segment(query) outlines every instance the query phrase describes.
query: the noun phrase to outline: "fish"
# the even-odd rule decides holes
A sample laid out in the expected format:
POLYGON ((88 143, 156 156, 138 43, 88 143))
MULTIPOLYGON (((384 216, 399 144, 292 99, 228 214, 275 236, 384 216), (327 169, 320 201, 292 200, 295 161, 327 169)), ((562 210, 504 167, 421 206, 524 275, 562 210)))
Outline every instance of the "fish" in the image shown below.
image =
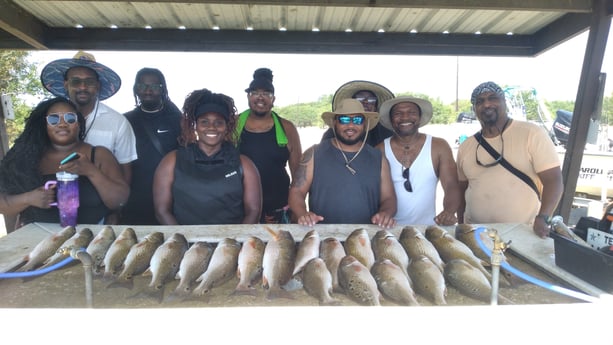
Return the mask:
POLYGON ((375 261, 374 253, 373 253, 369 236, 365 229, 360 228, 353 231, 346 239, 344 245, 346 254, 352 256, 359 261, 370 270, 375 261))
POLYGON ((427 256, 421 255, 412 260, 408 268, 409 275, 411 278, 415 292, 437 305, 446 305, 447 288, 445 282, 444 274, 439 269, 427 256))
POLYGON ((332 296, 333 289, 332 280, 332 276, 323 260, 319 257, 315 257, 308 261, 302 270, 302 278, 303 286, 306 292, 317 299, 320 305, 324 306, 341 305, 340 301, 332 296))
MULTIPOLYGON (((62 244, 61 248, 86 248, 89 244, 93 238, 93 232, 88 228, 83 228, 77 232, 70 238, 62 244)), ((69 257, 70 255, 70 251, 59 251, 59 249, 56 253, 43 262, 43 265, 39 268, 43 269, 49 267, 69 257)))
POLYGON ((491 279, 491 275, 488 270, 484 266, 485 263, 474 254, 469 247, 449 234, 447 231, 437 226, 428 226, 425 231, 425 236, 435 247, 444 261, 446 263, 454 259, 458 259, 460 258, 465 260, 470 264, 474 266, 484 273, 488 279, 491 279))
POLYGON ((104 258, 108 250, 113 242, 116 238, 115 232, 111 226, 106 226, 100 230, 87 247, 86 251, 91 257, 93 261, 93 271, 94 275, 102 275, 103 271, 104 258))
POLYGON ((201 297, 209 294, 212 288, 222 285, 235 276, 237 270, 238 260, 238 255, 242 245, 234 239, 230 238, 223 238, 217 245, 210 259, 208 267, 200 277, 196 281, 200 283, 193 291, 192 295, 196 297, 201 297))
POLYGON ((107 288, 119 286, 132 289, 133 285, 133 277, 146 271, 150 264, 152 257, 156 250, 164 241, 164 234, 160 232, 154 232, 147 235, 137 243, 131 247, 125 259, 123 269, 114 282, 108 285, 107 288))
POLYGON ((239 281, 232 294, 237 295, 250 295, 254 296, 258 293, 254 286, 261 280, 263 268, 263 257, 266 244, 259 238, 251 235, 242 245, 241 249, 238 255, 237 275, 239 281))
MULTIPOLYGON (((455 238, 469 247, 476 256, 491 267, 491 258, 479 245, 475 236, 476 230, 472 225, 466 224, 458 224, 455 228, 455 238)), ((509 287, 524 284, 526 281, 504 268, 500 267, 501 276, 505 279, 499 281, 502 286, 509 287)), ((491 254, 494 249, 494 242, 493 238, 489 236, 487 231, 483 231, 479 233, 479 238, 485 247, 488 249, 491 254)), ((503 255, 503 260, 510 264, 509 258, 503 255)))
POLYGON ((75 227, 71 226, 67 226, 57 233, 51 234, 36 245, 31 252, 26 255, 23 260, 25 263, 15 271, 17 272, 23 272, 32 270, 40 266, 43 262, 56 253, 60 246, 76 233, 75 227))
POLYGON ((405 250, 394 234, 387 230, 378 230, 372 240, 372 247, 375 259, 376 260, 381 261, 385 259, 388 259, 399 267, 408 278, 407 270, 409 263, 409 258, 405 250))
POLYGON ((376 281, 379 290, 383 295, 383 296, 397 304, 409 306, 418 306, 420 305, 416 298, 415 294, 405 270, 403 270, 390 259, 376 260, 371 269, 371 273, 376 281))
POLYGON ((103 261, 104 265, 103 280, 108 281, 113 281, 121 271, 122 267, 131 247, 137 243, 137 237, 133 228, 126 227, 113 242, 107 251, 103 261))
POLYGON ((325 263, 328 269, 332 276, 332 283, 334 292, 341 292, 344 290, 340 286, 338 282, 338 268, 340 261, 346 254, 343 245, 337 238, 329 237, 320 242, 320 257, 325 263))
POLYGON ((338 276, 340 285, 344 290, 347 296, 358 304, 365 306, 379 306, 381 296, 374 278, 367 267, 356 258, 350 255, 346 255, 339 264, 338 276))
POLYGON ((150 261, 148 270, 151 274, 151 280, 148 286, 142 292, 137 294, 155 297, 161 303, 163 299, 165 283, 173 280, 177 274, 183 257, 185 253, 188 249, 189 245, 184 235, 180 233, 175 233, 170 237, 161 245, 156 249, 150 261))
POLYGON ((297 252, 295 260, 294 269, 292 275, 295 275, 301 271, 308 261, 319 256, 320 242, 320 237, 316 230, 313 229, 306 233, 303 239, 300 243, 297 252))
MULTIPOLYGON (((455 259, 448 262, 445 267, 444 277, 446 281, 464 295, 485 302, 491 302, 492 288, 490 282, 481 271, 462 259, 455 259)), ((512 304, 514 303, 504 296, 498 295, 497 300, 505 304, 512 304)))
POLYGON ((270 300, 278 298, 293 298, 291 294, 282 287, 289 282, 291 278, 295 263, 296 253, 295 242, 293 237, 289 231, 281 230, 276 232, 266 225, 266 230, 272 235, 272 239, 266 245, 263 257, 263 268, 262 285, 266 292, 266 298, 270 300))
POLYGON ((214 251, 214 246, 208 242, 204 241, 197 241, 191 245, 182 258, 177 274, 177 278, 179 278, 179 283, 173 291, 167 296, 167 301, 171 301, 179 299, 184 299, 192 293, 192 288, 195 281, 204 273, 208 266, 212 255, 214 251))
POLYGON ((444 271, 444 263, 437 250, 434 246, 419 230, 412 226, 405 226, 402 230, 399 237, 399 241, 407 253, 410 260, 417 258, 422 255, 427 257, 440 269, 441 273, 444 271))

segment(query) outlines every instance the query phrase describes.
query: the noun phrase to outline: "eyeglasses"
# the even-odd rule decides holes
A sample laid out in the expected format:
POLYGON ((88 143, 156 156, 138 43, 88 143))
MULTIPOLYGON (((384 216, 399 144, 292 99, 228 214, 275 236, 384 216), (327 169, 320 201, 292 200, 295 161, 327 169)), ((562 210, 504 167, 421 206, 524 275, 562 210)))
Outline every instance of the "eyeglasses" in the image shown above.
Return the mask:
POLYGON ((57 126, 60 122, 60 118, 62 117, 65 123, 69 124, 73 124, 77 122, 78 118, 77 114, 70 112, 66 113, 55 113, 49 114, 46 116, 46 120, 49 125, 53 126, 57 126))
POLYGON ((163 84, 149 84, 137 83, 135 89, 139 92, 144 92, 147 90, 149 90, 155 92, 159 91, 163 89, 163 84))
POLYGON ((364 123, 365 117, 362 115, 350 116, 344 115, 340 115, 336 117, 338 122, 343 125, 347 125, 351 123, 355 125, 361 125, 364 123))
POLYGON ((413 192, 412 186, 409 179, 409 168, 405 168, 402 173, 402 177, 406 179, 406 180, 404 183, 404 187, 407 192, 413 192))
POLYGON ((96 78, 87 78, 83 79, 79 78, 72 78, 68 81, 72 87, 79 87, 83 85, 88 88, 89 88, 93 87, 97 85, 98 81, 96 78))
POLYGON ((353 99, 355 99, 362 103, 364 103, 364 102, 373 104, 377 102, 377 98, 375 97, 357 97, 353 99))
MULTIPOLYGON (((500 163, 500 162, 503 158, 504 150, 504 142, 502 134, 501 133, 500 137, 502 145, 501 151, 497 159, 490 163, 485 164, 480 161, 478 157, 478 150, 481 145, 481 141, 479 140, 478 139, 478 144, 476 148, 475 159, 476 157, 476 162, 478 165, 486 168, 494 166, 500 163)), ((484 140, 486 139, 481 139, 484 140)))
POLYGON ((266 91, 249 91, 248 93, 249 97, 257 97, 272 98, 274 94, 272 92, 266 91))

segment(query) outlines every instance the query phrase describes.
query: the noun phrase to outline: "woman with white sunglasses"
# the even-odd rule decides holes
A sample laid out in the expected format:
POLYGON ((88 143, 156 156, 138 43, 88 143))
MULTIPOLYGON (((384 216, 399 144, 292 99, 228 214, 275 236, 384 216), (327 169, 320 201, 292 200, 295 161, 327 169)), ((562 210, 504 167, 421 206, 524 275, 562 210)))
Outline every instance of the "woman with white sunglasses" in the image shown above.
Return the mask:
POLYGON ((122 177, 120 166, 110 151, 104 147, 91 145, 84 142, 85 120, 72 102, 62 97, 58 97, 42 101, 36 106, 26 121, 24 130, 0 164, 0 212, 7 217, 17 216, 15 228, 6 229, 8 233, 30 222, 40 222, 59 223, 59 211, 50 205, 56 201, 56 192, 54 188, 45 189, 45 182, 55 179, 56 172, 65 171, 79 176, 79 193, 78 224, 92 224, 103 223, 106 215, 127 201, 129 194, 129 187, 122 177), (71 160, 66 159, 71 153, 76 153, 71 160))

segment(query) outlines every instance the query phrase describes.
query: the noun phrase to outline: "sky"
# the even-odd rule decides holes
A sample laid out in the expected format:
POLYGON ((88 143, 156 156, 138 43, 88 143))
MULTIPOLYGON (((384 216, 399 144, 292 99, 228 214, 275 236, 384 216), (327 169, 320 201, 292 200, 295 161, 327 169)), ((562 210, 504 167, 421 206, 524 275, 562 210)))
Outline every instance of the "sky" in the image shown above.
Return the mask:
MULTIPOLYGON (((205 88, 233 97, 239 112, 247 108, 247 99, 245 91, 252 79, 253 71, 261 67, 267 67, 273 70, 276 101, 276 106, 317 101, 321 96, 333 94, 340 85, 352 80, 368 80, 380 83, 395 93, 411 92, 424 94, 450 104, 456 101, 456 80, 459 99, 469 99, 473 88, 482 82, 490 80, 502 85, 511 85, 523 88, 535 88, 539 98, 547 101, 560 100, 574 100, 576 96, 588 34, 585 32, 535 57, 503 57, 384 55, 344 55, 225 53, 90 51, 99 62, 113 69, 122 79, 122 87, 117 94, 104 102, 123 114, 134 107, 132 88, 137 71, 144 67, 160 68, 166 78, 171 99, 180 107, 190 91, 205 88)), ((40 73, 45 64, 57 59, 73 57, 76 51, 33 51, 30 60, 37 64, 40 73)), ((601 72, 607 73, 608 82, 604 91, 607 96, 613 92, 613 32, 610 33, 601 72)))

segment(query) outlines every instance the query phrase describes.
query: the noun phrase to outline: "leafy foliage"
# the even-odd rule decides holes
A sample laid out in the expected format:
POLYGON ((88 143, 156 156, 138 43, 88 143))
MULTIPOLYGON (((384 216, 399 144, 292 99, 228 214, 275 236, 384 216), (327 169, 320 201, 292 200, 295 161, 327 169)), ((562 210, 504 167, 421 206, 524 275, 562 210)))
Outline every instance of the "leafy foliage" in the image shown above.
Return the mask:
POLYGON ((6 94, 10 95, 13 103, 13 107, 15 114, 15 120, 6 120, 7 131, 9 138, 9 145, 11 145, 16 137, 22 132, 25 120, 29 114, 31 108, 26 102, 23 95, 34 96, 43 96, 43 91, 42 86, 38 78, 37 73, 36 65, 31 63, 27 59, 30 53, 26 51, 18 51, 0 50, 0 94, 6 94))

